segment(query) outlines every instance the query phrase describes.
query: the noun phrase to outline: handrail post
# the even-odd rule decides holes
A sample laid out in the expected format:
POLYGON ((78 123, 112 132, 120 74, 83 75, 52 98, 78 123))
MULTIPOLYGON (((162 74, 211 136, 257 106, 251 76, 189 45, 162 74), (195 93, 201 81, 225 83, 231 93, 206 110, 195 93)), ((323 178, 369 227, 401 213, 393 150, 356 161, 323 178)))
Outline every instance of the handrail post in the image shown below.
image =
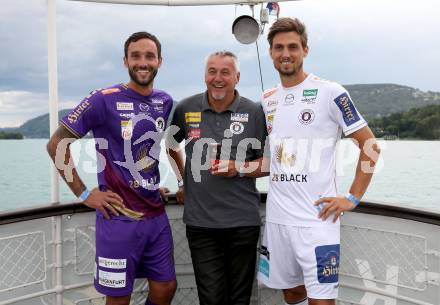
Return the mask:
MULTIPOLYGON (((49 101, 49 111, 50 133, 52 135, 58 127, 58 89, 57 66, 56 11, 56 0, 47 0, 48 36, 48 67, 49 101)), ((62 259, 62 230, 61 226, 62 222, 62 216, 52 217, 52 228, 53 232, 52 237, 52 242, 53 256, 55 269, 53 273, 54 282, 56 293, 56 297, 54 301, 55 305, 63 305, 63 298, 62 294, 63 290, 62 275, 63 260, 62 259)), ((51 203, 59 204, 60 200, 59 191, 59 179, 57 169, 53 164, 50 171, 51 181, 51 203)))

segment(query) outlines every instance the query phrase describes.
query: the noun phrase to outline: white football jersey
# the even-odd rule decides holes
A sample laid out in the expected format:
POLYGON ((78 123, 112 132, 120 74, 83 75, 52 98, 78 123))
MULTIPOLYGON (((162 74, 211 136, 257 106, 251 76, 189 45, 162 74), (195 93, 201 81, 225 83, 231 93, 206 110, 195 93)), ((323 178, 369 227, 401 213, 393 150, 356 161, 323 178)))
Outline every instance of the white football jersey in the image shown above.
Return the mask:
POLYGON ((366 126, 366 122, 356 109, 347 91, 339 84, 321 79, 310 73, 303 82, 293 87, 285 88, 280 85, 265 92, 262 99, 270 141, 271 162, 270 167, 270 182, 267 200, 266 221, 280 224, 309 227, 314 226, 333 225, 331 216, 325 222, 318 218, 320 207, 313 204, 321 197, 336 196, 336 145, 342 134, 348 135, 366 126))

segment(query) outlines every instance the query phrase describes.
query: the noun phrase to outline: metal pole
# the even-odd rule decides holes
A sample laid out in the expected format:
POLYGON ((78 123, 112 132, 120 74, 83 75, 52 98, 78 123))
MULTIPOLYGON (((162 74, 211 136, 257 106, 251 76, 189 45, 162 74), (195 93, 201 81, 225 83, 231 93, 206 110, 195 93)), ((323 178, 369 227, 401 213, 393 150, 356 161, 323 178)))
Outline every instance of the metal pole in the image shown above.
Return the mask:
MULTIPOLYGON (((58 93, 57 70, 57 58, 56 35, 56 0, 47 0, 48 18, 48 67, 49 101, 49 110, 50 132, 51 136, 54 133, 58 126, 58 93)), ((59 182, 58 173, 54 165, 52 164, 50 172, 51 180, 51 203, 59 203, 59 182)))
MULTIPOLYGON (((58 90, 57 67, 56 12, 56 0, 47 0, 48 28, 48 73, 49 95, 49 111, 50 133, 52 135, 58 127, 58 90)), ((52 244, 54 263, 55 269, 53 273, 56 295, 54 302, 55 305, 62 305, 63 301, 62 290, 63 292, 62 279, 62 230, 61 226, 62 222, 61 216, 52 217, 52 244)), ((59 192, 59 182, 58 173, 54 164, 52 164, 50 172, 51 178, 51 203, 55 204, 59 204, 60 199, 59 192)))

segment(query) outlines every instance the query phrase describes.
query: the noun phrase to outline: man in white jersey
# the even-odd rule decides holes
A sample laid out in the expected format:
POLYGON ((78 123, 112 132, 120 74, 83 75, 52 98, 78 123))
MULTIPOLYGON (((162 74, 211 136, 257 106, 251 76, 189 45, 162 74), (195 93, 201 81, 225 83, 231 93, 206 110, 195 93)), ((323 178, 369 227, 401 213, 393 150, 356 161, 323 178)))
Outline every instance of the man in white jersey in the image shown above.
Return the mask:
POLYGON ((265 92, 262 99, 270 140, 271 161, 270 166, 270 186, 267 200, 266 223, 260 254, 258 281, 271 288, 282 289, 286 304, 334 305, 338 294, 338 286, 340 235, 339 217, 343 212, 354 209, 367 189, 380 151, 373 134, 365 121, 356 109, 348 93, 341 85, 321 79, 303 70, 303 59, 308 55, 307 36, 304 24, 299 19, 281 18, 270 28, 268 36, 269 50, 275 69, 279 72, 281 84, 265 92), (360 152, 355 178, 347 195, 338 197, 335 182, 336 144, 341 137, 342 132, 359 146, 360 152))

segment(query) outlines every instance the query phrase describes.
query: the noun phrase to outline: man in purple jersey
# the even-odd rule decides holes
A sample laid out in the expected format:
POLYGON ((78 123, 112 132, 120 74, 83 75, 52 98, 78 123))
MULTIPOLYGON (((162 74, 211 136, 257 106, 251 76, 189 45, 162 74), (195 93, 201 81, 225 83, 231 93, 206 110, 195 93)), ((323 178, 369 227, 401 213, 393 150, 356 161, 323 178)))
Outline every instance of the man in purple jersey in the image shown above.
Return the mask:
POLYGON ((130 77, 128 84, 120 84, 104 89, 96 90, 83 100, 80 104, 61 120, 60 126, 52 136, 47 146, 49 154, 53 160, 60 174, 75 195, 81 199, 84 204, 96 210, 96 231, 95 286, 97 291, 106 295, 106 305, 125 305, 129 304, 135 278, 148 278, 149 292, 146 305, 166 305, 170 304, 177 286, 174 266, 171 230, 165 210, 159 187, 160 176, 158 166, 161 140, 173 106, 172 98, 166 93, 153 88, 153 82, 162 61, 160 43, 155 36, 146 32, 139 32, 131 35, 125 43, 124 53, 124 62, 130 77), (89 131, 93 132, 96 144, 99 188, 89 191, 79 177, 71 159, 69 144, 86 135, 89 131))

